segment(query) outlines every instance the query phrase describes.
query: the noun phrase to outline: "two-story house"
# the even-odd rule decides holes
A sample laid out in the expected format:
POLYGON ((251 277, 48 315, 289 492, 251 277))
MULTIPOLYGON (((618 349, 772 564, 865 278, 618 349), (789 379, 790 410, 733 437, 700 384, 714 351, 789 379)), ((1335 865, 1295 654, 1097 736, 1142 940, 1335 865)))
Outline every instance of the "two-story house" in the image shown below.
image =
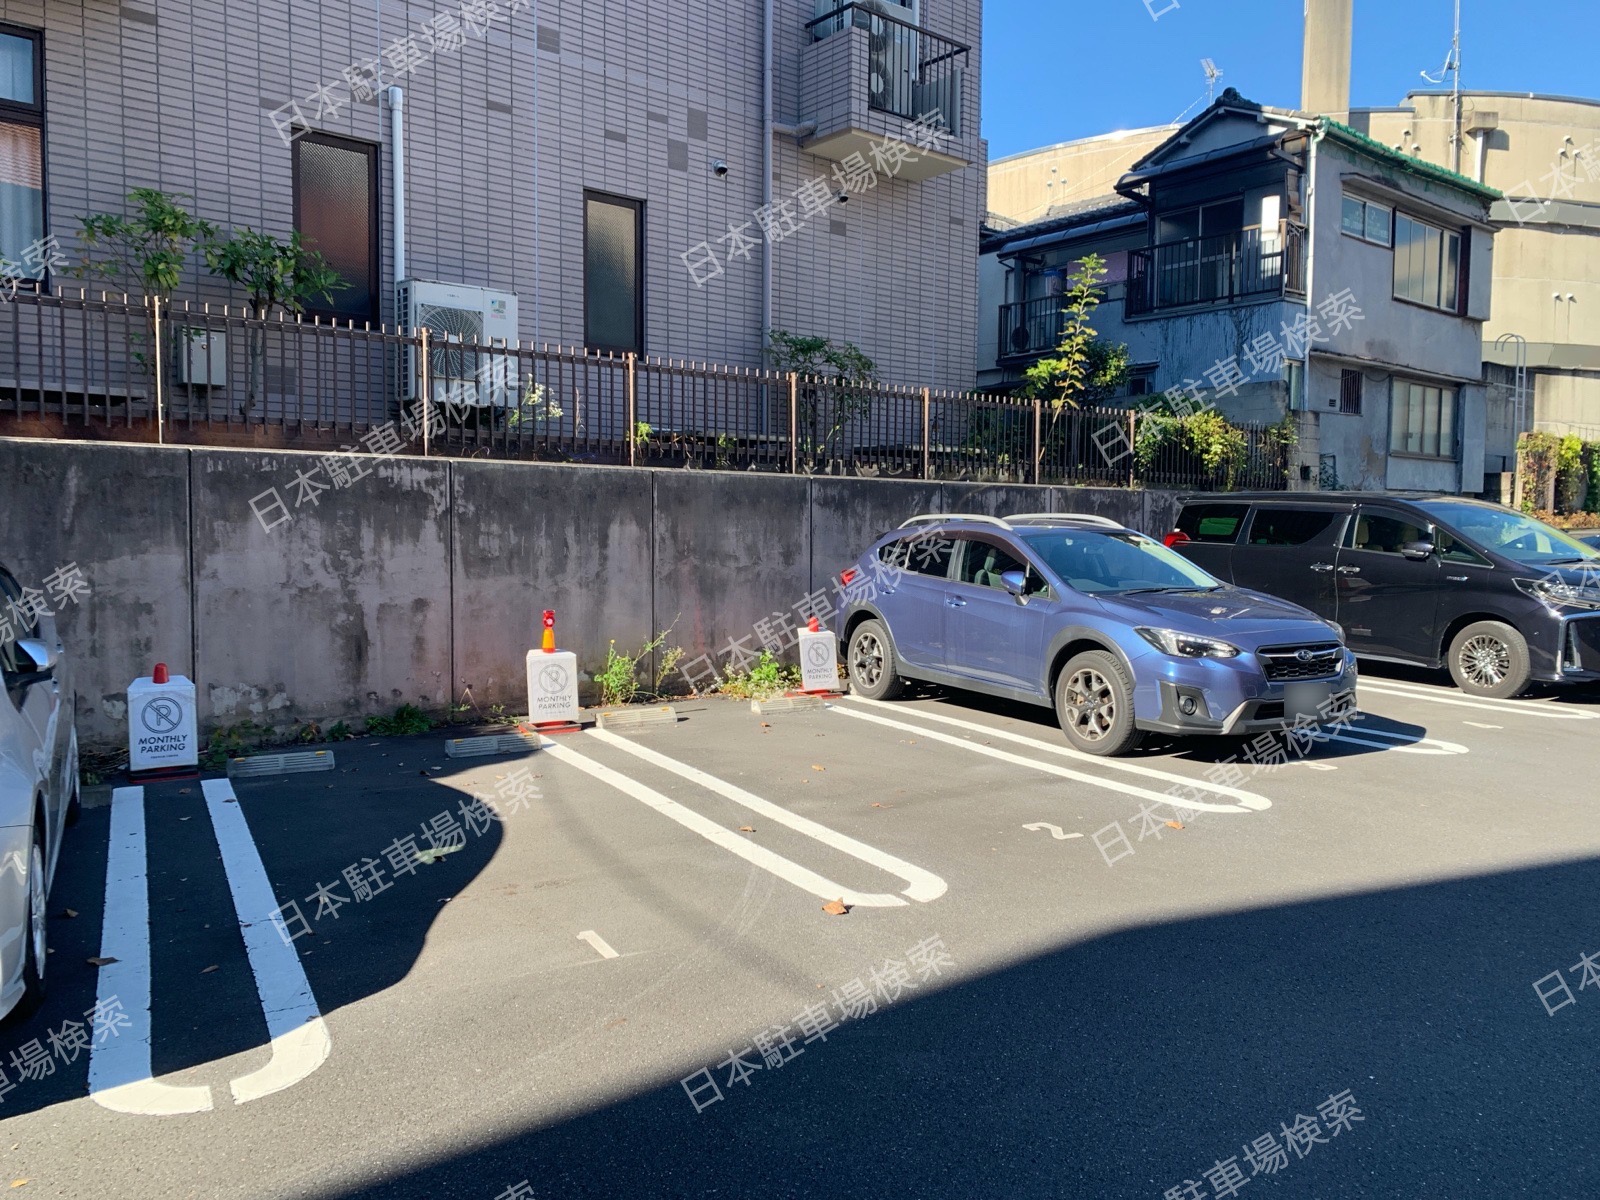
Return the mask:
POLYGON ((1101 337, 1130 346, 1136 393, 1165 392, 1179 412, 1208 403, 1233 420, 1273 423, 1295 413, 1299 460, 1290 485, 1484 491, 1484 387, 1481 381, 1481 328, 1488 315, 1493 236, 1487 212, 1497 193, 1465 177, 1392 151, 1337 121, 1254 105, 1231 91, 1132 165, 1109 194, 1041 222, 988 233, 979 274, 989 328, 982 333, 980 382, 1000 389, 1018 381, 1029 363, 1053 348, 1060 331, 1060 296, 1082 258, 1094 252, 1107 261, 1106 297, 1095 322, 1101 337))
MULTIPOLYGON (((249 0, 0 0, 0 257, 36 278, 50 266, 38 245, 51 236, 72 260, 81 218, 125 211, 132 188, 159 188, 220 227, 302 235, 329 259, 344 286, 314 313, 359 323, 416 324, 414 280, 482 315, 484 334, 567 346, 757 366, 769 328, 854 341, 876 360, 885 380, 967 388, 973 382, 977 241, 986 172, 979 130, 980 0, 777 0, 715 7, 675 0, 332 0, 283 4, 249 0)), ((191 262, 179 299, 241 301, 191 262)))

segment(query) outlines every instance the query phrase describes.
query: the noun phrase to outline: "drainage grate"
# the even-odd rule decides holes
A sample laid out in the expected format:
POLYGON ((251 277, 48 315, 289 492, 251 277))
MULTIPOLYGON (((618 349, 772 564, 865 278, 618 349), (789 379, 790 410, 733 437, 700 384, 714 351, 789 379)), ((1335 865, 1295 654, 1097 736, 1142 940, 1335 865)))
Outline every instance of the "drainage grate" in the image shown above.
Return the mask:
POLYGON ((328 771, 335 769, 335 757, 331 750, 318 750, 253 756, 236 758, 229 761, 227 772, 230 778, 250 777, 328 771))

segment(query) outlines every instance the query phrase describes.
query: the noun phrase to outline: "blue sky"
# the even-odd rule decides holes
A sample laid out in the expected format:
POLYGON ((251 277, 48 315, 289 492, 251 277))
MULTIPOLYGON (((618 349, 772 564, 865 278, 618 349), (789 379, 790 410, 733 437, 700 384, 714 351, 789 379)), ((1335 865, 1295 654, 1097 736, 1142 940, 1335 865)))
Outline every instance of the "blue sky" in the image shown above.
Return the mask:
MULTIPOLYGON (((1302 0, 1178 0, 1178 7, 1153 20, 1144 0, 985 0, 984 131, 994 158, 1073 138, 1171 121, 1206 93, 1200 58, 1211 57, 1225 73, 1218 88, 1232 86, 1256 102, 1294 107, 1300 91, 1302 0)), ((1600 3, 1595 0, 1462 0, 1464 88, 1529 91, 1600 98, 1600 3)), ((1446 57, 1451 39, 1452 0, 1356 0, 1352 100, 1355 106, 1396 105, 1409 90, 1428 87, 1417 72, 1437 73, 1446 57)), ((1174 0, 1149 0, 1158 13, 1174 0)))

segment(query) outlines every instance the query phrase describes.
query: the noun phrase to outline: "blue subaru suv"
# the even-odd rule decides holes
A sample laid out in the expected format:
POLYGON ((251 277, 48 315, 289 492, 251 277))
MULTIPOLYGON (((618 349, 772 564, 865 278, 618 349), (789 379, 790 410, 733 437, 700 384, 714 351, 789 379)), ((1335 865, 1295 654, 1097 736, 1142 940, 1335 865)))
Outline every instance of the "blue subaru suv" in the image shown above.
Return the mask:
POLYGON ((1356 665, 1339 628, 1298 605, 1224 583, 1159 542, 1104 517, 1066 514, 1023 515, 1006 519, 960 514, 916 516, 878 541, 840 578, 845 596, 838 626, 853 692, 868 699, 892 699, 915 679, 1053 707, 1071 746, 1107 757, 1131 752, 1146 731, 1177 735, 1248 735, 1293 724, 1334 720, 1355 710, 1356 665))

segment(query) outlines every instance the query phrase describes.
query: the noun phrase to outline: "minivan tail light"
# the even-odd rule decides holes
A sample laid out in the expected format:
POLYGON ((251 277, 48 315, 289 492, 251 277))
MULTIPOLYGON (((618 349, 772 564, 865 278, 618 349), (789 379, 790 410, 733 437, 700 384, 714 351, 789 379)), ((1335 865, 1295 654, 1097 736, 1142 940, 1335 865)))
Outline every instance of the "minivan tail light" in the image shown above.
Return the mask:
POLYGON ((1169 548, 1173 548, 1187 543, 1191 541, 1190 537, 1183 531, 1174 529, 1163 536, 1163 545, 1169 548))

